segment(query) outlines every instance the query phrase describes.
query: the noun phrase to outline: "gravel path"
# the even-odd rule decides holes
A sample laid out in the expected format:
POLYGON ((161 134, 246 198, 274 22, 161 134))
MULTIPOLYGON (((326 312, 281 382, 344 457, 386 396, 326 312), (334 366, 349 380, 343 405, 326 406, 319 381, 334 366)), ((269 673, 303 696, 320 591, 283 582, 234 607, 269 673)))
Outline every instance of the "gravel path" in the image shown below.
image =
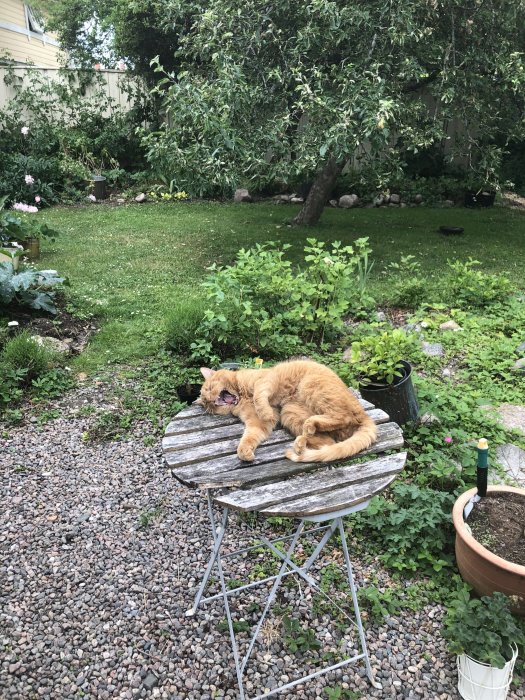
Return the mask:
MULTIPOLYGON (((28 421, 23 427, 0 429, 1 483, 0 550, 0 699, 160 698, 203 700, 238 697, 228 634, 217 627, 225 619, 220 603, 208 604, 193 618, 185 617, 207 559, 210 537, 204 498, 177 485, 163 466, 159 443, 146 447, 147 425, 138 425, 132 438, 97 445, 82 438, 95 417, 82 417, 77 410, 81 405, 108 405, 103 386, 92 385, 78 389, 59 404, 62 417, 40 427, 28 421)), ((365 622, 372 664, 385 689, 373 691, 360 664, 281 694, 280 698, 327 698, 324 686, 354 690, 353 698, 457 698, 455 663, 439 633, 442 610, 436 605, 415 613, 404 612, 380 625, 365 622)), ((247 673, 247 689, 251 696, 289 680, 319 659, 319 653, 293 655, 283 646, 281 618, 276 613, 266 627, 247 673)), ((302 613, 326 652, 340 649, 341 635, 325 613, 309 613, 310 591, 294 585, 284 589, 278 601, 281 608, 289 605, 302 613)), ((239 601, 234 616, 249 619, 261 598, 255 590, 239 601)), ((236 547, 250 541, 247 521, 232 519, 230 542, 236 547)), ((377 566, 354 564, 358 586, 380 571, 377 566)), ((245 581, 250 560, 242 559, 230 575, 245 581)), ((342 638, 348 649, 355 649, 355 635, 351 632, 342 638)), ((509 700, 525 698, 524 688, 510 691, 509 700)), ((388 582, 386 573, 379 573, 381 582, 388 582)), ((245 645, 246 634, 238 636, 245 645)))

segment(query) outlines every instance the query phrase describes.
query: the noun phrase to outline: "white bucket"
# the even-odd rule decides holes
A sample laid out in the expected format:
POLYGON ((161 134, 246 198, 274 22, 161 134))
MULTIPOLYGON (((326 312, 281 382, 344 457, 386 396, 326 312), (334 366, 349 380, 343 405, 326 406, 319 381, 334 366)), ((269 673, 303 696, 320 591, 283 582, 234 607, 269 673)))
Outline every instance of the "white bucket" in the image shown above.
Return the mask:
POLYGON ((457 656, 458 680, 458 690, 462 698, 466 700, 505 700, 512 678, 513 670, 517 655, 517 648, 515 648, 512 659, 506 663, 504 667, 500 669, 478 661, 464 654, 457 656))

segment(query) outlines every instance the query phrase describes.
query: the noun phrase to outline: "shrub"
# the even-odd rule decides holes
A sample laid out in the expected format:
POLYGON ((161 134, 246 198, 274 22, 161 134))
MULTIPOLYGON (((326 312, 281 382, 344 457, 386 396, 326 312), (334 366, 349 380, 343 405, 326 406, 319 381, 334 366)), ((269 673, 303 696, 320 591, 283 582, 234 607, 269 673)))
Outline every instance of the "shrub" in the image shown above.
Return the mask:
POLYGON ((402 256, 398 263, 391 263, 387 269, 391 274, 391 282, 388 300, 391 305, 403 308, 412 309, 418 308, 425 299, 427 292, 427 285, 425 280, 421 274, 421 267, 420 263, 416 261, 415 256, 412 255, 402 256))
POLYGON ((514 289, 510 281, 503 275, 490 274, 474 268, 482 264, 471 258, 467 262, 455 261, 448 261, 449 272, 444 282, 443 291, 444 301, 457 308, 482 308, 507 299, 509 295, 514 289))
POLYGON ((414 572, 431 575, 446 566, 451 566, 454 537, 450 514, 454 501, 454 496, 442 492, 409 484, 398 483, 392 486, 390 499, 378 495, 372 499, 366 511, 352 517, 353 531, 366 538, 370 547, 376 546, 380 559, 389 567, 399 571, 414 572))
POLYGON ((514 645, 525 645, 525 636, 510 612, 508 606, 508 599, 502 592, 496 592, 490 596, 484 596, 480 599, 473 598, 463 589, 451 603, 444 621, 445 627, 443 635, 449 642, 449 650, 456 654, 467 654, 479 662, 502 668, 512 657, 514 645))
POLYGON ((57 355, 46 348, 41 346, 33 339, 28 331, 23 331, 7 341, 0 355, 0 365, 2 368, 2 373, 17 372, 23 372, 23 376, 20 377, 20 383, 25 384, 30 384, 32 380, 40 376, 50 368, 57 359, 57 355))
POLYGON ((370 270, 368 238, 355 240, 354 246, 344 246, 335 241, 328 250, 325 243, 307 238, 304 269, 295 270, 284 256, 290 246, 270 243, 239 251, 235 264, 224 268, 213 265, 210 269, 211 273, 203 285, 207 295, 208 304, 200 330, 192 347, 194 358, 213 359, 220 356, 264 353, 268 357, 283 357, 305 346, 320 346, 338 338, 345 329, 344 316, 361 311, 370 300, 365 293, 370 270))
POLYGON ((0 302, 6 305, 14 303, 34 309, 46 311, 53 314, 57 312, 54 303, 57 288, 68 281, 64 278, 59 277, 55 270, 39 270, 29 267, 19 271, 15 270, 12 262, 0 262, 0 302))

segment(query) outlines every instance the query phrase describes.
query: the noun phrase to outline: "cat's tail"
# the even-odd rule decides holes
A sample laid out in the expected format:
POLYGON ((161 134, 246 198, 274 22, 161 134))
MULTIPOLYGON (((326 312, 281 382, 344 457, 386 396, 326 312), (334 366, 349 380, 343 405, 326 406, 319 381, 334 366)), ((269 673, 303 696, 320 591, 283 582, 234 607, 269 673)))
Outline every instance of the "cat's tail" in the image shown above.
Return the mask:
POLYGON ((291 449, 286 451, 286 457, 291 460, 297 462, 325 462, 345 459, 353 456, 370 446, 377 439, 377 426, 370 417, 366 416, 352 436, 344 441, 338 442, 315 449, 305 449, 300 455, 291 449))

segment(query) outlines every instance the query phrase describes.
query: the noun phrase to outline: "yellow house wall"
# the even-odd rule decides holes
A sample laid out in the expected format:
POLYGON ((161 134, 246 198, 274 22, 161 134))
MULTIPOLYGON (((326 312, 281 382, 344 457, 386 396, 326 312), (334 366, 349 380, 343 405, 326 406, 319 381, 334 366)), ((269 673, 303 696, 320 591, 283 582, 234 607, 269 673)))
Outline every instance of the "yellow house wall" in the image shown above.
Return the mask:
POLYGON ((23 0, 0 0, 0 54, 7 52, 12 59, 21 63, 32 63, 37 66, 48 67, 58 67, 60 53, 58 47, 48 42, 56 40, 51 34, 39 36, 24 34, 2 27, 1 23, 8 23, 27 32, 27 26, 23 0))

